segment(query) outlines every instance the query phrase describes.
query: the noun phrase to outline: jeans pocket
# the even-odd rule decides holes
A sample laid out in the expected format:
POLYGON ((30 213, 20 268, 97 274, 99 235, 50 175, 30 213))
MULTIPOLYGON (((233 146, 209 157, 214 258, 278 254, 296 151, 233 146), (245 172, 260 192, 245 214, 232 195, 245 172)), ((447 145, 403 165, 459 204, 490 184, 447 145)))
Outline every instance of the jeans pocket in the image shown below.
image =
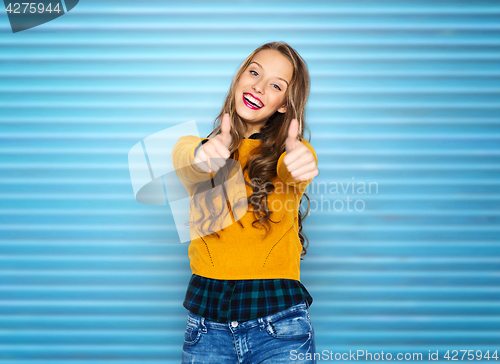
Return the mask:
POLYGON ((313 328, 306 308, 292 312, 291 314, 267 322, 267 328, 266 330, 270 336, 279 339, 285 339, 289 340, 306 338, 313 336, 313 328))
POLYGON ((188 321, 187 326, 185 331, 184 344, 187 345, 195 345, 200 339, 202 334, 202 330, 201 329, 200 324, 192 322, 193 321, 188 321))

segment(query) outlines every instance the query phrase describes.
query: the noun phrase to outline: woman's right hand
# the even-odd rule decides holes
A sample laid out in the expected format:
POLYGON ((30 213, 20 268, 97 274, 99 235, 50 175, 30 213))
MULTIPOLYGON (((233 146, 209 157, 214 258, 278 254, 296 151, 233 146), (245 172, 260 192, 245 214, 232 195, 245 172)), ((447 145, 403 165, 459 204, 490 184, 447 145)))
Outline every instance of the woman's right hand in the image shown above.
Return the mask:
POLYGON ((206 173, 215 173, 226 164, 227 159, 230 157, 230 153, 229 149, 232 139, 230 132, 231 128, 231 122, 229 114, 224 114, 224 115, 221 121, 221 133, 210 139, 201 146, 198 150, 193 161, 195 166, 198 169, 206 173))

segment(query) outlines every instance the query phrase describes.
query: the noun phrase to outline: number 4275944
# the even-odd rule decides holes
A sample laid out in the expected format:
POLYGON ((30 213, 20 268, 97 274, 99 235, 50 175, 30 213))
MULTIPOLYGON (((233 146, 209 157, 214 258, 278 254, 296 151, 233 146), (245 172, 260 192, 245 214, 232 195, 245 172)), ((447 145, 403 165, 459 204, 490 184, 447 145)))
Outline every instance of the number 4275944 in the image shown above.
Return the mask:
POLYGON ((450 354, 450 350, 448 350, 444 356, 445 359, 452 360, 480 360, 484 359, 488 360, 492 359, 493 360, 498 360, 498 355, 496 350, 490 355, 490 349, 483 354, 481 350, 451 350, 451 357, 450 354))
POLYGON ((36 13, 38 8, 38 13, 49 12, 49 13, 53 12, 57 12, 58 13, 61 11, 59 7, 59 3, 57 3, 55 7, 52 9, 52 5, 50 2, 47 7, 44 7, 44 3, 9 3, 6 9, 7 13, 25 13, 29 5, 29 12, 32 13, 36 13), (18 10, 21 8, 21 4, 25 5, 23 10, 21 11, 18 10))

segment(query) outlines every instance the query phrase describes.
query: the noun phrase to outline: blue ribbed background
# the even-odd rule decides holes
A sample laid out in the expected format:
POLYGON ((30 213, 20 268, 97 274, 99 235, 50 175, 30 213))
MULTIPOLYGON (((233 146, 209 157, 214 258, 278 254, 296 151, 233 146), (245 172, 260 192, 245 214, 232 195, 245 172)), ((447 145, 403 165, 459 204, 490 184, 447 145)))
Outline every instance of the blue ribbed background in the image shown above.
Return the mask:
POLYGON ((237 68, 249 53, 266 41, 285 40, 306 59, 313 80, 307 114, 312 144, 318 153, 320 174, 314 181, 315 187, 328 187, 328 191, 308 191, 311 200, 325 203, 304 219, 304 230, 311 243, 300 276, 315 300, 310 310, 316 333, 317 351, 345 352, 359 350, 409 353, 439 350, 441 359, 446 350, 500 350, 500 3, 472 1, 233 1, 229 2, 117 1, 81 1, 71 12, 47 24, 13 34, 4 11, 0 17, 0 363, 60 363, 125 364, 180 363, 187 310, 181 307, 190 274, 186 243, 180 245, 169 206, 144 206, 134 200, 127 159, 129 149, 143 138, 174 125, 195 119, 203 137, 209 133, 237 68), (349 211, 334 200, 364 200, 365 211, 349 211), (355 193, 330 190, 335 183, 355 183, 355 193), (378 184, 371 194, 356 193, 361 182, 378 184))

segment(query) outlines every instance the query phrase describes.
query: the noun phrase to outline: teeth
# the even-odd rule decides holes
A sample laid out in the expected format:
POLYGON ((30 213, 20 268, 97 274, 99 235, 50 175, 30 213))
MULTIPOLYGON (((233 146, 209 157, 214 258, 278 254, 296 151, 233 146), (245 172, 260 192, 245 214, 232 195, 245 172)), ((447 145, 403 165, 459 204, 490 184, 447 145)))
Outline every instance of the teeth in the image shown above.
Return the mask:
POLYGON ((255 104, 259 107, 263 107, 263 104, 259 101, 254 98, 248 94, 244 94, 245 98, 255 104))

